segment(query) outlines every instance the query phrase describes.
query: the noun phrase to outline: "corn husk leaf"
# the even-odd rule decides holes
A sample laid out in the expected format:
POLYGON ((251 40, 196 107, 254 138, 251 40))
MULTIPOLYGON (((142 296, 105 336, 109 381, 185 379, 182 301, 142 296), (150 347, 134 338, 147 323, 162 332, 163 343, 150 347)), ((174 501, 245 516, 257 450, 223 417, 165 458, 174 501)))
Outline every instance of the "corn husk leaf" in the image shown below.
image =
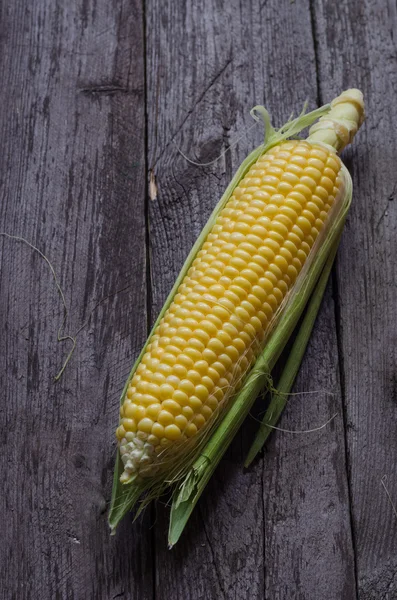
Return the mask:
MULTIPOLYGON (((127 380, 121 395, 120 404, 122 404, 130 381, 145 352, 151 336, 170 305, 182 281, 215 222, 219 213, 224 207, 235 189, 251 167, 263 153, 284 140, 296 135, 301 131, 329 112, 331 106, 328 104, 306 114, 304 108, 301 114, 295 119, 291 119, 277 131, 270 124, 269 115, 264 107, 256 106, 251 111, 252 116, 258 120, 258 113, 263 120, 266 128, 265 142, 251 152, 238 169, 228 187, 215 208, 197 240, 193 246, 165 303, 140 354, 135 362, 127 380)), ((111 502, 108 519, 109 524, 113 533, 124 515, 132 508, 139 498, 152 485, 146 480, 138 480, 133 478, 126 484, 120 483, 120 477, 123 471, 123 465, 118 451, 117 454, 113 482, 111 502)), ((189 464, 185 465, 187 471, 197 457, 193 455, 189 464)), ((163 490, 165 486, 159 482, 158 490, 163 490)), ((188 480, 185 485, 185 493, 189 488, 188 480)), ((200 457, 200 447, 196 454, 200 457)))
POLYGON ((168 545, 172 547, 178 540, 201 494, 226 450, 251 408, 260 391, 267 386, 267 390, 272 388, 271 371, 300 319, 327 261, 335 250, 342 231, 352 196, 352 184, 350 176, 346 168, 342 167, 342 171, 345 181, 345 194, 339 215, 331 225, 326 238, 316 253, 299 292, 293 294, 280 319, 241 389, 234 399, 229 409, 184 479, 177 487, 174 494, 171 510, 168 545))

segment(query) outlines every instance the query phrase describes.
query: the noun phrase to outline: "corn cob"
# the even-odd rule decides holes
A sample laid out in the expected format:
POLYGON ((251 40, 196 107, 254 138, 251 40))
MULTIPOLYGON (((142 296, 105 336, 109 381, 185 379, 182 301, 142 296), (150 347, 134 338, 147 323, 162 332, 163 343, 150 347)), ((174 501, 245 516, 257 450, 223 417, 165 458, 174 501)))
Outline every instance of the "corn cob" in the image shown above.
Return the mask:
POLYGON ((121 423, 117 431, 125 469, 123 479, 149 465, 156 454, 193 436, 218 412, 229 395, 237 389, 244 375, 260 352, 269 326, 305 263, 309 253, 341 191, 340 160, 330 149, 303 141, 290 141, 275 147, 253 165, 221 212, 212 230, 179 289, 175 298, 149 342, 148 349, 130 383, 121 411, 121 423))
POLYGON ((335 151, 340 150, 351 140, 362 119, 362 96, 358 91, 348 90, 333 102, 331 112, 312 128, 307 141, 286 141, 276 145, 260 156, 241 180, 220 212, 167 310, 151 336, 145 352, 128 385, 120 411, 120 424, 117 430, 121 458, 124 466, 120 481, 127 483, 136 478, 150 477, 166 469, 169 460, 200 439, 227 406, 261 352, 268 336, 297 281, 309 264, 308 258, 326 233, 328 223, 338 208, 344 189, 340 160, 335 151))

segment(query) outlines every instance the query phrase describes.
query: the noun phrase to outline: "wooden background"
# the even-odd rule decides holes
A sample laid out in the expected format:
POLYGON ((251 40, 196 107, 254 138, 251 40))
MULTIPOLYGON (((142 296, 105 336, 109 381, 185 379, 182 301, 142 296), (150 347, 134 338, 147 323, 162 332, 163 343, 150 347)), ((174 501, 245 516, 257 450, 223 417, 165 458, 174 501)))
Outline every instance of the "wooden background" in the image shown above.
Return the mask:
POLYGON ((68 333, 74 333, 88 320, 78 337, 77 350, 59 383, 53 381, 71 345, 56 343, 63 310, 48 265, 24 243, 1 236, 0 285, 1 493, 0 594, 6 600, 88 599, 213 600, 395 600, 397 596, 397 522, 381 479, 397 504, 397 211, 397 45, 397 14, 395 0, 267 0, 242 2, 238 0, 2 0, 0 7, 0 231, 26 238, 49 257, 58 275, 69 307, 68 333), (303 393, 292 397, 279 426, 296 431, 316 428, 337 412, 335 420, 319 432, 303 435, 274 432, 262 457, 246 472, 241 466, 255 427, 249 418, 206 490, 179 544, 170 552, 166 547, 167 509, 160 504, 134 524, 126 517, 116 537, 110 538, 106 520, 115 451, 114 433, 121 389, 149 328, 192 244, 239 163, 261 139, 261 128, 250 129, 249 108, 263 102, 279 125, 307 99, 313 108, 354 85, 365 93, 368 118, 353 147, 344 154, 355 185, 354 201, 331 283, 295 390, 303 393), (175 144, 196 161, 209 162, 241 134, 240 142, 216 164, 199 169, 183 159, 175 144), (158 198, 149 200, 149 170, 155 174, 158 198))

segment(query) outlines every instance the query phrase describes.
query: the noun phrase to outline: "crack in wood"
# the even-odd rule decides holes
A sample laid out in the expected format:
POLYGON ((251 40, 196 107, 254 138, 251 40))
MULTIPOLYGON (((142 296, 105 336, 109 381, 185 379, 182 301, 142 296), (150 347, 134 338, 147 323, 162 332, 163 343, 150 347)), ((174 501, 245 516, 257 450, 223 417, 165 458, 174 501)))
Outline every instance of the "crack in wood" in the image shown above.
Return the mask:
POLYGON ((229 58, 227 62, 213 78, 200 95, 194 102, 193 106, 189 109, 186 115, 177 129, 166 144, 166 145, 160 153, 159 157, 155 159, 152 169, 156 166, 169 146, 175 139, 178 134, 184 126, 189 117, 192 115, 196 108, 202 101, 211 88, 212 88, 224 73, 229 65, 232 63, 233 59, 229 58))
POLYGON ((129 90, 125 87, 115 84, 110 84, 96 85, 92 85, 88 85, 84 87, 79 88, 78 92, 88 96, 93 95, 111 96, 117 94, 126 94, 134 92, 129 90))

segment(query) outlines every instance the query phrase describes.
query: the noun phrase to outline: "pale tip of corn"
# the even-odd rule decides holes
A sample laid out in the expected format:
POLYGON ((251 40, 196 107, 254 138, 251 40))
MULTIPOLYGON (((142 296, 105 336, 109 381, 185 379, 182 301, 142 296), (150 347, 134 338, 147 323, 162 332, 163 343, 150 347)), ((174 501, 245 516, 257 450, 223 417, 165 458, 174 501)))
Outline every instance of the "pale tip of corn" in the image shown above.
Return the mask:
POLYGON ((146 471, 150 468, 156 453, 153 445, 148 442, 143 440, 139 434, 140 432, 136 433, 130 432, 132 434, 124 437, 121 442, 119 448, 120 456, 124 466, 124 471, 120 478, 120 483, 129 483, 134 476, 141 473, 142 469, 146 471))

